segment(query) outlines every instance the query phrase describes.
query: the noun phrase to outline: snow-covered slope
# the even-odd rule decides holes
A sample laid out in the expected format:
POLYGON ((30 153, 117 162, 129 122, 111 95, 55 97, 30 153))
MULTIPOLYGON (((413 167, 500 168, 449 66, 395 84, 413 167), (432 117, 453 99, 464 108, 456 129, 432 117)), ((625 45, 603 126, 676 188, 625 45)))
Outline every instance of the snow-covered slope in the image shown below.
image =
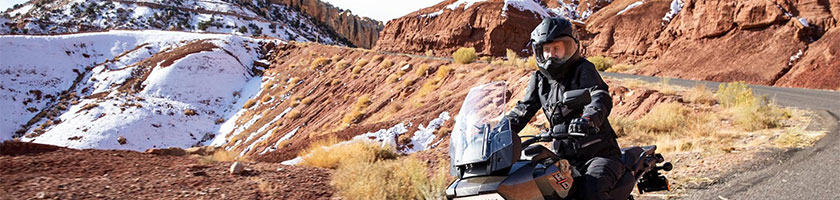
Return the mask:
POLYGON ((162 31, 111 31, 107 32, 54 36, 0 36, 0 105, 6 116, 0 122, 0 139, 10 139, 14 134, 25 135, 22 140, 78 148, 125 149, 140 150, 156 147, 188 147, 212 140, 224 121, 230 118, 260 88, 259 67, 254 67, 262 55, 260 43, 279 42, 230 35, 189 33, 162 31))
POLYGON ((294 8, 278 4, 273 4, 266 0, 237 1, 219 0, 118 0, 111 1, 101 0, 70 0, 42 1, 29 1, 21 7, 11 9, 3 13, 5 19, 0 19, 0 34, 45 34, 82 32, 119 29, 144 30, 172 30, 196 32, 228 33, 246 35, 263 35, 288 40, 318 42, 328 44, 345 45, 350 44, 331 29, 327 28, 294 8))

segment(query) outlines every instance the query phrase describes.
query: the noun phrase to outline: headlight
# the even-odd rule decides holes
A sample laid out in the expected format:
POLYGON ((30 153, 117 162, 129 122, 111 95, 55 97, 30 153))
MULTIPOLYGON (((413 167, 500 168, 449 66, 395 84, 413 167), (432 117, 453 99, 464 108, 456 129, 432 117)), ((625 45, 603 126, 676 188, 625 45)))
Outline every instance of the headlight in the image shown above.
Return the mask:
POLYGON ((491 194, 485 194, 473 196, 465 197, 460 197, 454 199, 456 200, 504 200, 504 198, 502 196, 497 193, 493 193, 491 194))

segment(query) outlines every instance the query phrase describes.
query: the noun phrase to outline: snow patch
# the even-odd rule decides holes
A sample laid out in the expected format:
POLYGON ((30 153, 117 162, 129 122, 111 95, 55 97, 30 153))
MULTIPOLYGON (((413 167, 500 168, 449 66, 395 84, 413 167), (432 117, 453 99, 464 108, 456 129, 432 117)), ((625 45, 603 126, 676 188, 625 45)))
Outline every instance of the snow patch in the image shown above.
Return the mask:
POLYGON ((441 9, 441 10, 431 13, 420 15, 417 17, 426 18, 433 18, 438 16, 443 13, 443 9, 441 9))
POLYGON ((797 21, 803 25, 805 27, 809 27, 809 23, 807 19, 802 17, 799 17, 797 21))
POLYGON ((616 15, 620 15, 625 12, 631 9, 639 6, 643 4, 644 2, 643 0, 642 1, 638 1, 633 3, 629 5, 625 8, 617 13, 616 15))
POLYGON ((684 4, 685 3, 681 0, 672 0, 671 4, 670 5, 670 9, 668 13, 661 19, 664 21, 669 22, 681 11, 684 4))
MULTIPOLYGON (((407 126, 408 127, 412 126, 401 123, 387 129, 382 129, 375 132, 370 132, 356 136, 350 140, 341 142, 330 146, 322 147, 327 149, 357 141, 369 141, 381 144, 384 148, 386 146, 397 147, 399 153, 410 154, 426 150, 435 147, 441 140, 433 144, 432 143, 436 137, 433 133, 442 126, 447 121, 451 118, 448 112, 442 112, 438 117, 430 121, 428 126, 419 125, 418 129, 407 146, 398 146, 397 141, 398 137, 403 134, 408 132, 407 126)), ((302 160, 301 156, 296 158, 282 162, 280 164, 289 165, 296 165, 302 160)))
POLYGON ((795 62, 799 60, 803 54, 804 53, 802 49, 801 48, 798 52, 789 58, 788 66, 792 66, 794 63, 795 62))
POLYGON ((485 0, 459 0, 445 7, 447 8, 445 9, 454 10, 460 6, 460 5, 465 4, 464 9, 465 10, 467 9, 475 3, 480 2, 487 1, 485 0))
POLYGON ((442 112, 438 117, 429 122, 428 126, 424 127, 421 123, 419 126, 419 130, 415 132, 413 137, 411 139, 410 145, 405 149, 401 152, 408 154, 425 150, 429 149, 435 146, 430 144, 435 140, 434 130, 435 131, 440 128, 450 117, 448 112, 442 112))
POLYGON ((532 0, 505 0, 505 4, 503 8, 503 16, 505 16, 505 13, 509 10, 509 6, 516 8, 521 11, 529 11, 540 16, 534 16, 537 17, 542 17, 540 18, 550 17, 550 16, 546 10, 546 9, 536 2, 532 0))
MULTIPOLYGON (((180 147, 184 148, 204 144, 212 140, 211 144, 225 143, 224 139, 235 127, 234 122, 243 114, 237 113, 244 102, 260 86, 252 84, 260 77, 254 77, 250 64, 261 56, 255 49, 259 49, 259 43, 280 41, 255 39, 229 35, 157 31, 110 31, 104 32, 51 36, 0 35, 0 91, 0 110, 4 110, 7 116, 0 120, 0 132, 7 134, 14 133, 36 115, 38 111, 60 107, 67 107, 57 115, 61 122, 41 129, 34 128, 47 122, 46 117, 23 131, 33 137, 21 138, 25 141, 77 148, 143 150, 151 148, 180 147), (168 66, 153 65, 145 66, 135 64, 156 54, 173 50, 198 40, 211 44, 203 51, 189 54, 175 60, 168 66), (117 92, 120 86, 145 70, 149 71, 148 77, 141 83, 142 87, 133 92, 117 92), (59 97, 63 93, 73 93, 80 97, 89 97, 95 93, 97 97, 77 99, 78 103, 68 104, 46 98, 46 96, 59 97), (117 139, 120 135, 127 139, 127 144, 118 144, 117 139), (187 109, 196 111, 194 116, 186 114, 187 109), (226 119, 225 124, 217 124, 221 119, 226 119)), ((10 135, 0 135, 0 139, 8 139, 10 135)))

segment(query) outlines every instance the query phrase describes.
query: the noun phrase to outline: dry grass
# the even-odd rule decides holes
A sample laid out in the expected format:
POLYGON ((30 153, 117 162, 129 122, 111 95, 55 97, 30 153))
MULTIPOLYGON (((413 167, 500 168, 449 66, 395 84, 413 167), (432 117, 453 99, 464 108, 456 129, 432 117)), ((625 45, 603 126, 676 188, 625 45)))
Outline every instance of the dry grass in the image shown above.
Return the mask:
POLYGON ((387 69, 393 66, 394 64, 394 62, 390 59, 386 59, 377 66, 382 69, 387 69))
POLYGON ((715 104, 717 101, 713 93, 706 88, 705 85, 696 85, 690 89, 685 92, 682 98, 688 102, 700 104, 711 105, 715 104))
POLYGON ((371 58, 371 62, 379 62, 383 60, 383 55, 374 55, 372 59, 371 58))
POLYGON ((471 48, 460 48, 453 53, 452 56, 456 63, 463 64, 468 64, 474 62, 478 57, 475 48, 469 47, 471 48))
POLYGON ((359 74, 361 72, 363 64, 362 66, 358 65, 357 65, 352 69, 351 73, 352 71, 352 74, 359 74))
POLYGON ((314 98, 312 97, 308 97, 304 98, 302 101, 301 99, 301 104, 305 105, 309 105, 313 102, 314 98))
POLYGON ((198 115, 197 111, 193 109, 188 109, 184 110, 184 115, 189 116, 191 116, 198 115))
POLYGON ((647 114, 637 121, 637 127, 642 129, 643 131, 658 132, 671 132, 676 130, 686 124, 687 120, 687 116, 690 111, 680 103, 666 103, 657 105, 647 114))
POLYGON ((306 149, 298 153, 302 160, 299 165, 333 169, 337 169, 343 163, 374 162, 378 160, 395 158, 397 155, 391 146, 383 146, 379 144, 365 141, 355 141, 347 143, 343 143, 339 144, 335 138, 328 138, 330 139, 314 142, 306 149))
POLYGON ((791 118, 788 110, 776 106, 770 103, 766 97, 754 95, 751 89, 744 83, 734 82, 735 83, 721 84, 715 95, 720 103, 725 107, 732 116, 735 123, 744 130, 749 131, 753 131, 763 129, 779 127, 783 119, 791 118))
POLYGON ((399 159, 389 160, 383 160, 376 162, 360 162, 350 165, 343 165, 334 172, 331 183, 341 197, 348 199, 443 199, 446 185, 447 167, 439 166, 430 178, 427 172, 427 167, 424 163, 417 159, 412 157, 404 157, 399 159))
POLYGON ((311 63, 310 64, 310 69, 314 70, 326 65, 330 63, 331 61, 330 59, 323 57, 318 57, 311 63))
POLYGON ((235 161, 238 155, 238 152, 228 151, 223 150, 225 149, 216 149, 218 150, 214 151, 212 155, 206 157, 209 159, 213 161, 220 162, 228 162, 235 161))
POLYGON ((391 84, 389 83, 394 83, 400 78, 399 75, 395 74, 391 74, 386 78, 385 82, 391 84))
POLYGON ((362 67, 368 64, 369 62, 369 61, 365 59, 361 59, 357 61, 354 65, 358 67, 362 67))
POLYGON ((340 143, 333 137, 328 140, 318 141, 313 143, 306 149, 300 153, 302 160, 300 165, 332 169, 336 169, 332 176, 331 184, 336 190, 339 196, 346 199, 442 199, 447 182, 448 168, 441 163, 441 166, 436 166, 430 175, 428 165, 413 157, 398 157, 392 147, 366 141, 356 141, 340 143))
POLYGON ((261 100, 263 102, 267 102, 272 100, 273 98, 273 97, 269 95, 265 95, 261 100))
POLYGON ((420 64, 417 68, 415 72, 415 75, 420 76, 425 76, 427 72, 428 72, 431 67, 430 65, 426 64, 420 64))
POLYGON ((343 61, 339 61, 334 65, 336 66, 334 66, 336 70, 343 70, 347 68, 349 66, 350 66, 349 62, 347 61, 341 60, 343 61))
POLYGON ((449 66, 443 65, 445 66, 440 66, 437 71, 435 77, 425 82, 421 88, 419 89, 418 94, 419 97, 423 97, 430 93, 438 90, 442 84, 443 82, 449 75, 453 70, 450 66, 449 66))
POLYGON ((346 113, 342 119, 343 124, 346 125, 358 123, 362 118, 366 115, 365 110, 372 102, 371 99, 370 94, 365 94, 358 98, 352 109, 349 113, 346 113))
POLYGON ((296 119, 300 118, 302 114, 301 113, 299 110, 295 109, 294 109, 287 113, 285 117, 289 119, 296 119))
POLYGON ((601 56, 591 56, 593 57, 588 57, 587 60, 593 63, 598 71, 604 71, 612 67, 614 63, 612 58, 601 56))
POLYGON ((248 109, 252 107, 256 104, 257 100, 255 99, 250 99, 243 105, 243 109, 248 109))

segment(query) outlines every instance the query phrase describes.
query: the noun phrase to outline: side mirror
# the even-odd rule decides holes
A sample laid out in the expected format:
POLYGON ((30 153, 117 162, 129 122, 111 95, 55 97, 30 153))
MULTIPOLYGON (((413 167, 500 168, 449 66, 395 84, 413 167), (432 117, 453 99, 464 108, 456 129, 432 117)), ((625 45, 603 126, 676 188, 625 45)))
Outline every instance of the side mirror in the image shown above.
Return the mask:
POLYGON ((579 90, 574 90, 565 92, 563 95, 564 96, 563 100, 563 104, 569 108, 574 109, 581 109, 585 106, 589 104, 591 102, 591 98, 590 91, 587 89, 577 89, 579 90))

